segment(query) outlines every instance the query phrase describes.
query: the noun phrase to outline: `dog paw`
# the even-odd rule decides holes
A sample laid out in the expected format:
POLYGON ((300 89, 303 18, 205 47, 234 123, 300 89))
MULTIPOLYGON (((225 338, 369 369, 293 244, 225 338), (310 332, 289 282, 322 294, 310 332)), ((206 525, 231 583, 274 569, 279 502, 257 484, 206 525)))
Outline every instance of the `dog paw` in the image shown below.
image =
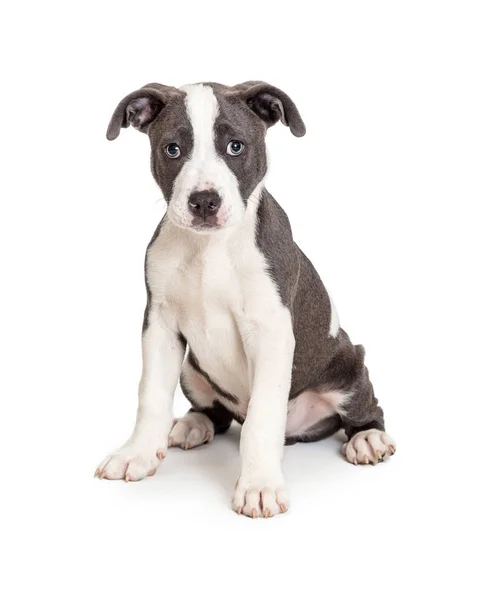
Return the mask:
POLYGON ((289 507, 289 499, 283 481, 278 482, 265 480, 263 483, 249 484, 240 478, 237 484, 232 504, 233 508, 238 514, 242 514, 252 518, 261 517, 268 518, 286 512, 289 507))
POLYGON ((348 442, 343 445, 343 453, 348 461, 354 464, 376 464, 387 459, 396 452, 396 445, 390 436, 385 432, 375 429, 357 432, 348 442))
POLYGON ((103 479, 108 479, 112 480, 123 479, 128 482, 131 481, 137 481, 155 474, 157 468, 166 455, 166 451, 160 449, 156 451, 152 450, 145 451, 134 446, 127 445, 116 452, 106 457, 100 464, 95 472, 94 476, 103 479))
POLYGON ((202 413, 190 412, 180 419, 176 421, 170 433, 168 444, 170 446, 179 446, 185 450, 207 443, 212 442, 214 435, 214 426, 210 418, 202 413))

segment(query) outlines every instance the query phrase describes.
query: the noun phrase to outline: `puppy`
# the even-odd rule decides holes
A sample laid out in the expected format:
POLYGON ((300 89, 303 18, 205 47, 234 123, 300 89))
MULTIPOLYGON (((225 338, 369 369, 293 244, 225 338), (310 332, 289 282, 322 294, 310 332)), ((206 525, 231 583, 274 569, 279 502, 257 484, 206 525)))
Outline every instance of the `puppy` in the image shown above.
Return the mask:
POLYGON ((267 169, 265 138, 267 128, 280 121, 296 136, 304 136, 306 127, 292 99, 279 89, 257 80, 230 87, 210 82, 177 88, 151 83, 125 97, 114 111, 106 136, 113 141, 130 124, 150 137, 151 149, 151 170, 167 201, 167 210, 146 251, 145 270, 147 298, 142 337, 143 364, 136 424, 129 441, 100 464, 95 474, 101 478, 134 481, 153 475, 171 445, 188 449, 212 441, 215 435, 226 432, 233 419, 242 424, 240 448, 241 471, 233 498, 233 510, 251 517, 270 517, 287 510, 289 502, 281 465, 284 444, 317 441, 343 428, 349 441, 342 447, 346 459, 354 464, 375 464, 395 453, 395 442, 384 432, 384 420, 365 366, 363 346, 353 345, 340 324, 333 304, 313 265, 294 242, 287 215, 263 185, 267 169), (172 404, 177 381, 193 408, 182 418, 174 422, 172 404))

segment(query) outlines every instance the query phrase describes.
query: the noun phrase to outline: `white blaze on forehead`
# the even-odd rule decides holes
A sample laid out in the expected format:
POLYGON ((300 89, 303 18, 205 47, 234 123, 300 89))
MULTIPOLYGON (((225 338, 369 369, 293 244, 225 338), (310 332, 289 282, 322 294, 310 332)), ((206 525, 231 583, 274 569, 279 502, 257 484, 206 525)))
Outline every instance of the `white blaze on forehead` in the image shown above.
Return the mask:
POLYGON ((188 117, 192 126, 193 138, 193 147, 184 164, 175 182, 172 197, 169 208, 169 213, 174 223, 181 227, 189 227, 192 223, 192 216, 188 209, 188 198, 192 192, 213 189, 220 195, 222 202, 217 218, 220 225, 231 225, 239 222, 244 213, 245 209, 236 177, 226 163, 223 156, 219 155, 215 146, 215 126, 219 111, 218 101, 211 86, 200 84, 183 86, 181 90, 186 93, 185 104, 188 117))
POLYGON ((194 145, 193 149, 192 160, 207 159, 208 155, 215 154, 214 139, 214 126, 219 110, 218 103, 211 87, 201 84, 184 86, 180 89, 186 93, 186 103, 187 113, 191 123, 193 130, 194 145))

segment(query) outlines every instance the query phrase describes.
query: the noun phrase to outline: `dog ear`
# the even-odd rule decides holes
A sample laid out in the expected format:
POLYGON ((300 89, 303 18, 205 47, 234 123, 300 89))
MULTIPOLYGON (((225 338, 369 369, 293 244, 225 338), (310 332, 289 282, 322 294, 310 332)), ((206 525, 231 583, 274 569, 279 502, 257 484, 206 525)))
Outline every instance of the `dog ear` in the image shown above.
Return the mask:
POLYGON ((107 140, 113 140, 117 138, 122 127, 125 128, 131 124, 140 131, 146 133, 150 124, 154 121, 165 106, 172 98, 181 94, 176 88, 155 83, 151 83, 132 93, 125 97, 118 105, 111 118, 107 131, 107 140))
POLYGON ((281 90, 264 82, 256 81, 250 81, 238 85, 231 89, 238 93, 245 100, 250 109, 254 112, 265 122, 268 127, 272 126, 280 120, 285 125, 289 127, 294 136, 301 137, 306 133, 306 128, 304 123, 295 104, 287 94, 281 90))

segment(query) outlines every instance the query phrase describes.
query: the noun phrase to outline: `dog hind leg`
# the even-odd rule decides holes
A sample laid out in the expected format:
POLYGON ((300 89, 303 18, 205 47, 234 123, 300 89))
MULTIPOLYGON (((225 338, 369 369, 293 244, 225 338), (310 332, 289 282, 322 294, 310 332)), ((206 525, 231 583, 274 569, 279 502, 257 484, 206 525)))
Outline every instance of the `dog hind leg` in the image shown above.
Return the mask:
MULTIPOLYGON (((352 388, 348 402, 342 407, 341 416, 343 425, 348 441, 343 446, 343 453, 348 461, 354 464, 376 464, 390 457, 396 450, 395 442, 385 431, 383 409, 378 405, 366 366, 362 362, 362 367, 358 371, 358 376, 352 388)), ((354 346, 357 356, 364 359, 364 349, 360 346, 354 346)))
POLYGON ((215 434, 220 434, 226 432, 232 423, 233 415, 216 398, 217 394, 206 379, 187 361, 185 361, 180 380, 180 385, 184 395, 193 406, 187 414, 175 421, 169 437, 169 446, 179 446, 186 450, 212 441, 215 434))

